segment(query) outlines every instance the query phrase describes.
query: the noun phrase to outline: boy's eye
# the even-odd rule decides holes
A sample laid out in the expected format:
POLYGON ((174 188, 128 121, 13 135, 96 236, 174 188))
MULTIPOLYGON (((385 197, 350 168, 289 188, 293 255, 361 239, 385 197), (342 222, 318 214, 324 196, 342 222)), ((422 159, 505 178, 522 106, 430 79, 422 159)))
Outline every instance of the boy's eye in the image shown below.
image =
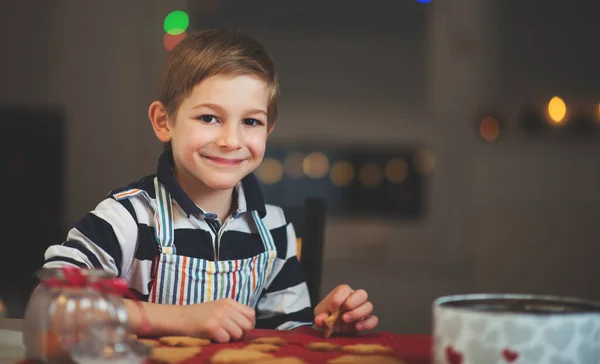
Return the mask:
POLYGON ((211 123, 216 121, 216 118, 212 115, 203 115, 199 117, 198 118, 198 119, 206 123, 211 123))
POLYGON ((244 119, 243 122, 245 125, 252 126, 256 126, 263 125, 263 123, 257 119, 247 118, 248 119, 244 119))

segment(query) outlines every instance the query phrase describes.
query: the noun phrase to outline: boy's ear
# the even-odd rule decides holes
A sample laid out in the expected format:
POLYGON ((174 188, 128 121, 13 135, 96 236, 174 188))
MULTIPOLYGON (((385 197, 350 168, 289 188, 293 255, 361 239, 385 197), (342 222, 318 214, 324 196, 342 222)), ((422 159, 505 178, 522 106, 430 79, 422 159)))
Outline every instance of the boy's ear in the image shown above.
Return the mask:
POLYGON ((270 135, 274 129, 275 127, 275 123, 270 123, 272 124, 268 125, 268 136, 270 136, 270 135))
POLYGON ((171 141, 171 133, 169 119, 165 108, 163 104, 158 101, 154 101, 150 106, 148 111, 148 115, 154 131, 157 137, 161 142, 166 143, 171 141))

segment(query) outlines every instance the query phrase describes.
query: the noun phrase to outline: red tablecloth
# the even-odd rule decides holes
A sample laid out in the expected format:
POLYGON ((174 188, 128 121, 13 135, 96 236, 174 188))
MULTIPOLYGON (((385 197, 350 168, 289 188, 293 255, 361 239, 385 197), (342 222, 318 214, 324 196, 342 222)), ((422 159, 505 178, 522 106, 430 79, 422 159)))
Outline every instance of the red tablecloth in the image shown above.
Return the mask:
POLYGON ((310 363, 325 363, 329 359, 346 354, 339 352, 316 352, 307 350, 304 346, 309 342, 324 341, 341 345, 346 345, 362 343, 384 345, 392 348, 396 357, 404 360, 409 364, 431 364, 431 337, 427 335, 399 335, 385 332, 367 333, 350 336, 333 336, 328 339, 323 339, 323 333, 310 327, 302 327, 288 331, 266 330, 253 330, 245 341, 225 344, 213 344, 204 347, 201 353, 195 358, 185 362, 185 364, 198 364, 210 363, 210 357, 217 351, 224 348, 241 348, 248 344, 248 340, 259 337, 280 337, 286 340, 288 344, 272 354, 276 356, 297 356, 310 363))
MULTIPOLYGON (((247 345, 249 340, 259 337, 279 337, 286 340, 287 344, 278 351, 271 354, 278 357, 283 356, 295 356, 303 359, 308 363, 326 363, 328 359, 346 354, 341 352, 318 352, 307 350, 304 346, 309 342, 324 341, 341 345, 348 345, 361 343, 368 344, 380 344, 392 348, 396 357, 405 361, 409 364, 431 364, 431 347, 432 343, 430 335, 400 335, 384 332, 365 333, 351 336, 334 335, 328 339, 323 339, 323 332, 317 330, 310 327, 303 327, 289 331, 273 330, 262 330, 256 329, 251 331, 246 340, 224 344, 212 344, 203 347, 202 352, 194 358, 182 364, 205 364, 210 363, 210 357, 219 350, 226 348, 241 348, 247 345)), ((18 364, 35 364, 30 361, 24 361, 18 364)))

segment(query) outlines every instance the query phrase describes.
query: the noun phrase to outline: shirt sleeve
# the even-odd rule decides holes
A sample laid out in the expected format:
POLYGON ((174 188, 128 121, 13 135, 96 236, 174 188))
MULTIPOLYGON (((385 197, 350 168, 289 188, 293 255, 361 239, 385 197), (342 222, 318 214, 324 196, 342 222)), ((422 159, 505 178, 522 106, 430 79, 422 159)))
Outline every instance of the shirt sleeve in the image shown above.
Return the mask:
POLYGON ((301 326, 312 325, 314 320, 314 315, 312 311, 308 289, 303 275, 301 266, 296 256, 296 235, 292 224, 288 223, 286 227, 287 249, 285 259, 277 259, 274 268, 257 304, 257 315, 256 328, 288 330, 301 326))
POLYGON ((115 276, 120 277, 127 272, 133 260, 137 243, 138 231, 133 208, 131 201, 127 200, 118 201, 108 197, 100 203, 97 207, 82 218, 69 232, 65 242, 60 245, 52 245, 45 252, 44 268, 57 268, 66 266, 95 269, 103 269, 115 276))

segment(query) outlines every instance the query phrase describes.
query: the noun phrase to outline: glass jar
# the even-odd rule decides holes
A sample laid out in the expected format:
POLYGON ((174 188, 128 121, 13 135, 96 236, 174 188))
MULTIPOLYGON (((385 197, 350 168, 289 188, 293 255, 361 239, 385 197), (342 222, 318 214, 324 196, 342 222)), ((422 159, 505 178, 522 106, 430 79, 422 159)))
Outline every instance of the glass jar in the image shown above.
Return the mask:
POLYGON ((132 338, 129 334, 128 316, 124 300, 116 290, 110 290, 118 280, 105 271, 71 268, 41 269, 37 275, 40 280, 40 284, 33 293, 26 310, 24 322, 24 341, 27 359, 39 360, 46 363, 70 363, 99 362, 108 360, 112 362, 124 360, 129 363, 142 362, 149 354, 149 349, 132 338))

